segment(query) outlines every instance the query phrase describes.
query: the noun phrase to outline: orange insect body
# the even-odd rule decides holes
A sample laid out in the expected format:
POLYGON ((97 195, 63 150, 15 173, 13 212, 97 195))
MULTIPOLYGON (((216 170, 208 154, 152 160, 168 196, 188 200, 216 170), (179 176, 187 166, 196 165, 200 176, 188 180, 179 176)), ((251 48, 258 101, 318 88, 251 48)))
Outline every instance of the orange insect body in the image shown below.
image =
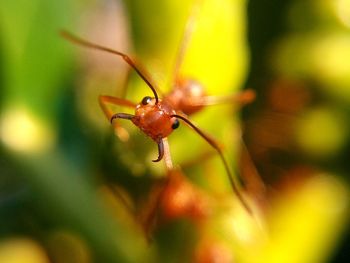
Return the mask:
MULTIPOLYGON (((179 118, 188 125, 213 147, 219 155, 227 172, 233 191, 249 213, 252 213, 248 205, 242 197, 230 171, 229 166, 220 147, 217 142, 193 124, 186 116, 197 112, 207 105, 237 100, 237 96, 229 97, 225 96, 215 98, 206 96, 203 88, 197 81, 179 78, 176 73, 176 76, 174 89, 161 100, 159 98, 155 86, 149 76, 141 71, 134 61, 127 55, 121 52, 92 43, 79 38, 65 31, 61 31, 62 36, 75 43, 83 46, 111 53, 120 57, 133 68, 149 87, 154 95, 154 99, 148 96, 143 98, 141 102, 136 105, 130 101, 125 99, 108 96, 100 96, 99 99, 101 107, 111 122, 116 119, 126 119, 131 121, 138 127, 148 136, 156 142, 158 146, 158 158, 152 162, 157 162, 163 159, 164 153, 164 146, 163 139, 170 135, 179 125, 179 118), (111 114, 111 110, 105 104, 110 103, 117 105, 126 106, 131 108, 135 108, 135 115, 124 113, 111 114)), ((254 97, 253 91, 249 91, 238 97, 238 101, 245 103, 254 97)))
POLYGON ((171 116, 177 113, 166 101, 160 100, 156 105, 154 100, 149 97, 145 97, 140 104, 137 105, 135 111, 135 116, 130 120, 138 127, 147 135, 157 142, 171 134, 172 131, 178 127, 178 120, 174 117, 171 116))
POLYGON ((204 106, 203 99, 206 95, 203 86, 197 81, 189 79, 178 79, 173 89, 173 90, 164 97, 164 100, 168 101, 176 110, 181 111, 187 115, 193 114, 201 110, 204 106))
POLYGON ((195 251, 195 257, 193 262, 198 263, 213 263, 217 262, 224 263, 229 263, 236 262, 233 257, 232 252, 228 246, 220 241, 214 239, 210 239, 206 238, 208 239, 201 240, 195 251))
POLYGON ((210 198, 205 193, 200 190, 195 186, 178 170, 173 170, 168 173, 169 181, 162 194, 161 199, 161 205, 164 216, 168 220, 176 218, 185 217, 190 218, 196 221, 202 220, 208 217, 211 213, 212 208, 210 204, 210 198))

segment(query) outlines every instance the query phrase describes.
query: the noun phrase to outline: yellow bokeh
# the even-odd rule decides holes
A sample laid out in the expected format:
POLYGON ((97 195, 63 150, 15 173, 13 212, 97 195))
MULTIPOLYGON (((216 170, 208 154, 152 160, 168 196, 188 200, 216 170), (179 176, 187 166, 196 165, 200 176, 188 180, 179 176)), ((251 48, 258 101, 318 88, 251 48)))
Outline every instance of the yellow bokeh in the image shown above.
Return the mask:
POLYGON ((52 148, 56 142, 56 133, 53 128, 33 114, 27 109, 23 107, 14 107, 1 114, 0 125, 0 138, 5 145, 11 150, 23 153, 36 153, 46 151, 52 148))
POLYGON ((9 239, 3 240, 0 243, 0 262, 5 263, 48 263, 50 262, 45 252, 42 247, 38 245, 35 241, 25 238, 13 238, 9 239))

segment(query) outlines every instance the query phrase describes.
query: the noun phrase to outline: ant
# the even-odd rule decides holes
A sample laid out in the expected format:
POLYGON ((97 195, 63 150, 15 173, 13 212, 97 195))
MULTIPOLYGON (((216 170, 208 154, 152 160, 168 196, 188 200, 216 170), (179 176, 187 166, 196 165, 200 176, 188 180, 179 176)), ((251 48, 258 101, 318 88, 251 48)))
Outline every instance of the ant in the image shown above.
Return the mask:
MULTIPOLYGON (((243 104, 248 103, 255 98, 255 93, 251 90, 244 91, 240 94, 232 96, 206 96, 203 86, 197 81, 190 79, 180 78, 178 75, 178 70, 182 62, 184 51, 189 40, 189 36, 193 29, 195 12, 193 13, 187 23, 184 34, 182 44, 179 49, 174 72, 175 80, 173 89, 161 99, 159 98, 156 86, 150 76, 146 74, 134 60, 125 53, 102 46, 82 39, 66 31, 61 31, 61 35, 66 39, 76 44, 116 55, 122 58, 138 75, 147 85, 153 93, 153 97, 147 96, 142 99, 140 103, 136 104, 126 99, 103 95, 99 96, 99 102, 103 111, 112 124, 118 127, 119 124, 114 121, 117 119, 124 119, 129 120, 148 136, 157 143, 158 149, 158 157, 152 162, 158 162, 165 157, 166 164, 171 170, 172 166, 166 163, 169 156, 167 138, 173 131, 179 127, 179 120, 183 121, 202 137, 208 144, 216 150, 222 161, 226 171, 234 193, 247 211, 251 214, 251 209, 243 198, 234 180, 221 148, 216 141, 205 133, 190 121, 187 117, 199 111, 205 106, 228 102, 237 101, 243 104), (135 109, 135 114, 119 113, 113 114, 107 106, 108 103, 135 109)), ((199 11, 194 8, 193 12, 199 11)))

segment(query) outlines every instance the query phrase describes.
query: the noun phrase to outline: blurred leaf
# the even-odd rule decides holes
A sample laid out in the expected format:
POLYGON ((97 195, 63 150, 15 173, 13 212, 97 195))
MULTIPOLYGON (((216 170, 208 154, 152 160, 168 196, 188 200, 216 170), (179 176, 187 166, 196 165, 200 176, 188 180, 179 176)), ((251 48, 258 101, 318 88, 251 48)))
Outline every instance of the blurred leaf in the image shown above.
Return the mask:
POLYGON ((270 219, 270 240, 266 243, 266 247, 262 247, 261 251, 253 255, 250 262, 279 262, 302 263, 325 262, 340 234, 344 230, 345 224, 348 220, 349 214, 349 192, 344 183, 334 178, 334 175, 319 174, 308 180, 296 191, 288 193, 276 200, 270 219))
POLYGON ((29 182, 36 192, 38 199, 38 205, 47 211, 51 211, 51 217, 59 218, 59 222, 69 226, 81 233, 82 236, 87 239, 90 246, 96 251, 97 255, 103 258, 105 262, 140 262, 141 257, 147 262, 144 244, 141 235, 135 230, 130 229, 114 218, 108 213, 93 189, 84 178, 78 177, 79 173, 70 162, 67 161, 57 153, 51 153, 39 154, 30 156, 26 155, 21 155, 14 158, 20 166, 23 171, 24 179, 29 182))
POLYGON ((76 5, 70 1, 49 2, 44 0, 24 1, 13 1, 3 0, 0 9, 1 37, 4 57, 5 83, 4 90, 5 108, 14 108, 12 107, 28 108, 35 113, 52 121, 60 99, 60 94, 65 90, 63 86, 65 75, 68 71, 67 65, 69 60, 67 52, 62 48, 64 43, 58 35, 58 30, 73 21, 73 11, 76 5))
POLYGON ((11 238, 13 239, 3 240, 0 243, 0 262, 13 263, 18 263, 22 262, 29 263, 49 263, 49 260, 45 252, 41 246, 32 240, 24 238, 11 238))
POLYGON ((334 156, 340 152, 344 146, 348 135, 348 129, 346 123, 346 118, 341 113, 327 107, 319 107, 305 112, 295 127, 296 133, 296 140, 300 148, 301 148, 308 154, 314 157, 329 157, 334 156))

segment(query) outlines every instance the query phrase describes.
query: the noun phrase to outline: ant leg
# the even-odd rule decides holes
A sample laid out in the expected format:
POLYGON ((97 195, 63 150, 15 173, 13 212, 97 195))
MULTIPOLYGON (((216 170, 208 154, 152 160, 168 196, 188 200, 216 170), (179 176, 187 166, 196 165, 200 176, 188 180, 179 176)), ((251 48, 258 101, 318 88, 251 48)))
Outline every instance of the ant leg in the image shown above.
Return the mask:
POLYGON ((169 171, 173 170, 173 164, 170 152, 170 149, 169 144, 167 138, 163 138, 162 141, 163 141, 164 149, 164 162, 167 170, 169 171))
POLYGON ((178 48, 176 59, 174 66, 173 73, 172 78, 173 76, 173 83, 176 83, 181 65, 183 64, 184 56, 186 52, 190 42, 192 34, 194 31, 195 27, 195 23, 198 17, 199 12, 202 5, 202 0, 194 0, 186 23, 182 37, 182 39, 178 48))
POLYGON ((196 165, 204 162, 213 157, 215 153, 212 151, 210 151, 208 150, 189 160, 182 162, 181 165, 182 169, 184 169, 192 167, 196 165))
POLYGON ((255 91, 251 89, 248 89, 231 95, 223 96, 209 96, 203 97, 202 101, 198 102, 195 106, 205 106, 223 104, 228 104, 232 103, 237 104, 240 106, 243 106, 250 103, 255 99, 256 95, 255 91))
POLYGON ((105 184, 106 186, 115 197, 116 198, 119 200, 121 205, 125 208, 127 212, 133 219, 137 223, 136 213, 135 209, 131 206, 127 200, 121 192, 116 185, 113 184, 106 181, 105 184))
MULTIPOLYGON (((112 111, 107 105, 108 103, 120 106, 126 106, 131 108, 135 108, 136 104, 125 99, 118 98, 110 96, 101 95, 100 97, 99 95, 99 103, 107 119, 110 121, 114 115, 112 111)), ((120 126, 118 122, 114 122, 113 125, 116 133, 119 138, 123 141, 127 141, 129 137, 128 133, 124 128, 120 126)))
POLYGON ((128 86, 129 80, 130 82, 131 72, 131 68, 128 68, 124 79, 120 89, 119 96, 121 98, 125 98, 126 96, 128 86))
POLYGON ((145 233, 150 241, 150 233, 154 226, 157 221, 157 213, 159 210, 160 205, 163 198, 164 193, 168 186, 173 176, 172 175, 174 171, 173 165, 170 153, 169 146, 167 138, 163 138, 162 141, 163 141, 164 155, 164 160, 167 172, 167 177, 154 187, 153 188, 149 202, 150 206, 146 211, 145 215, 143 216, 142 223, 145 233))
POLYGON ((166 175, 166 177, 161 179, 152 186, 150 193, 145 203, 144 209, 141 210, 142 213, 139 216, 139 222, 141 222, 147 241, 152 241, 152 233, 156 227, 159 222, 158 214, 162 199, 163 199, 164 193, 168 186, 170 181, 170 177, 166 175))
POLYGON ((246 145, 242 139, 241 143, 240 156, 239 164, 240 174, 242 175, 243 181, 244 186, 247 192, 254 197, 259 204, 264 205, 266 204, 266 186, 263 181, 252 159, 248 149, 246 145))

